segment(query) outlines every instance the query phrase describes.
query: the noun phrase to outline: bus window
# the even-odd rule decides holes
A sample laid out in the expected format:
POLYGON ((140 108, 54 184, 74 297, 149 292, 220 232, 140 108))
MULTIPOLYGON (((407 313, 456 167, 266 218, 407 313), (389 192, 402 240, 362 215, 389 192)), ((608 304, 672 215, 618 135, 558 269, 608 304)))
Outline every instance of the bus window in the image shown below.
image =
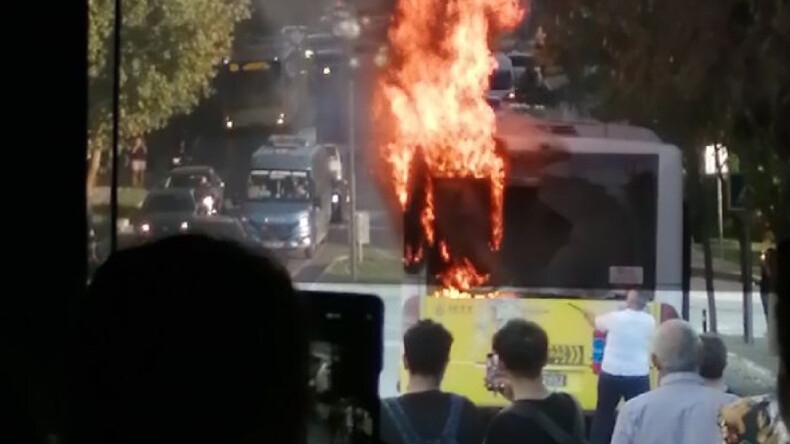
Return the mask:
POLYGON ((657 156, 574 153, 565 159, 546 166, 539 181, 533 185, 511 184, 505 190, 504 238, 502 244, 501 259, 493 278, 494 284, 521 287, 539 287, 593 289, 612 289, 625 284, 654 290, 655 282, 657 171, 657 156), (628 279, 618 270, 634 270, 637 275, 628 279))
POLYGON ((294 201, 292 202, 310 201, 312 193, 312 181, 309 177, 307 172, 303 171, 273 170, 253 170, 250 175, 248 182, 247 195, 247 199, 252 201, 261 200, 294 201))

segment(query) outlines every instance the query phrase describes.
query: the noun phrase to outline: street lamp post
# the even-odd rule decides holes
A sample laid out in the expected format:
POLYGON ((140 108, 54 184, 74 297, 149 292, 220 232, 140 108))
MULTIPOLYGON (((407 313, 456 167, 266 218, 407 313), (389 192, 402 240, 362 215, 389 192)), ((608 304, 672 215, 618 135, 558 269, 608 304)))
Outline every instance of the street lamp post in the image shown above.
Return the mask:
POLYGON ((348 59, 348 135, 349 163, 350 175, 349 181, 350 203, 349 237, 350 249, 349 260, 350 276, 352 281, 357 281, 358 244, 356 212, 356 166, 355 119, 355 88, 354 75, 357 62, 354 56, 354 43, 360 34, 360 25, 356 17, 346 13, 335 24, 332 32, 335 36, 344 40, 346 44, 346 52, 348 59))
POLYGON ((115 0, 114 5, 113 55, 112 88, 112 109, 113 107, 112 124, 111 169, 110 200, 110 217, 111 221, 110 238, 110 252, 113 253, 117 251, 118 247, 118 189, 119 182, 118 178, 119 174, 118 170, 119 164, 119 109, 121 49, 122 4, 122 0, 115 0))

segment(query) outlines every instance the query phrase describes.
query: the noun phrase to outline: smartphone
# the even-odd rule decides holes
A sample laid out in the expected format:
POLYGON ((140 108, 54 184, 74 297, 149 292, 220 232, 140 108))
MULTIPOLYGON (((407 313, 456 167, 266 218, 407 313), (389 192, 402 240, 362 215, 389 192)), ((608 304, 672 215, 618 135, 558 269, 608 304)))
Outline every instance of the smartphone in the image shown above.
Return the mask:
POLYGON ((383 304, 377 296, 369 295, 303 291, 301 295, 309 324, 310 358, 310 376, 309 385, 312 400, 309 417, 307 443, 357 444, 378 443, 379 431, 379 411, 378 388, 383 356, 382 348, 383 304))
POLYGON ((504 375, 500 368, 498 356, 494 353, 487 353, 486 363, 485 386, 487 390, 498 393, 501 393, 504 388, 505 382, 504 375))

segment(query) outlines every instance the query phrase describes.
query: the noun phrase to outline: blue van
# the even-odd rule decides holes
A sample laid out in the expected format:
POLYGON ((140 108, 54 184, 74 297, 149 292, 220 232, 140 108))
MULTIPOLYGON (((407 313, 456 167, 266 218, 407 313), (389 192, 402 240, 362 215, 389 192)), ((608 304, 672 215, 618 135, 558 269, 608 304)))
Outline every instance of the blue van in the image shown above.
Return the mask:
POLYGON ((333 188, 332 177, 329 166, 329 157, 325 148, 304 137, 275 135, 269 138, 267 143, 253 153, 242 211, 245 218, 259 233, 265 247, 277 251, 300 251, 308 258, 314 255, 319 244, 325 240, 329 232, 332 207, 331 203, 333 188))

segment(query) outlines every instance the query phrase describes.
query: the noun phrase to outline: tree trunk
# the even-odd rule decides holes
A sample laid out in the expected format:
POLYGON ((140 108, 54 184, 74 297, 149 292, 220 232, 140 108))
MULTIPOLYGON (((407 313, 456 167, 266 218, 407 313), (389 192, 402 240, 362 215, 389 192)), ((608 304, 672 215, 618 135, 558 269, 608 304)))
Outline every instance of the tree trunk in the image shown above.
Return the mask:
POLYGON ((700 177, 697 196, 697 202, 700 213, 701 227, 701 239, 703 250, 704 272, 704 277, 708 306, 709 325, 711 333, 717 333, 717 316, 714 285, 712 255, 710 237, 710 219, 709 215, 707 197, 709 193, 707 187, 704 182, 704 178, 700 177))
POLYGON ((92 193, 96 186, 101 165, 102 157, 102 151, 98 149, 94 149, 91 154, 90 162, 88 166, 87 176, 86 181, 86 192, 89 200, 92 193))
POLYGON ((687 182, 690 188, 691 200, 695 206, 698 212, 697 214, 703 251, 704 280, 707 297, 708 307, 707 313, 708 315, 710 331, 716 334, 717 330, 717 314, 715 296, 713 273, 712 254, 710 240, 709 206, 707 201, 708 191, 700 169, 699 161, 702 157, 702 152, 694 150, 692 155, 687 158, 689 166, 688 170, 690 178, 687 182))

